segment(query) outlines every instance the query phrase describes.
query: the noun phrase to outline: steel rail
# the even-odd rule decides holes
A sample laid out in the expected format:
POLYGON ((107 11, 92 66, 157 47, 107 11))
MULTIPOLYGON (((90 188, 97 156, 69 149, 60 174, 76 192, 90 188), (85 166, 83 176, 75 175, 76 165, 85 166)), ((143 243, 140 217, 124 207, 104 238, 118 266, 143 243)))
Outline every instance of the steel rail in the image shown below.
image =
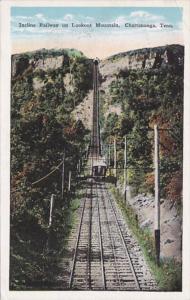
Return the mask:
POLYGON ((93 182, 91 179, 90 183, 91 181, 90 194, 90 201, 89 218, 89 233, 88 240, 89 238, 88 247, 88 281, 89 289, 91 289, 91 251, 92 235, 92 190, 93 182))
POLYGON ((105 270, 104 261, 104 254, 103 245, 102 232, 100 216, 100 210, 98 196, 97 187, 97 183, 96 186, 96 192, 97 204, 98 214, 99 236, 100 246, 101 262, 101 269, 103 284, 103 289, 105 290, 107 289, 106 282, 105 270))
POLYGON ((92 127, 91 146, 91 155, 97 158, 100 154, 100 142, 99 123, 99 101, 98 82, 98 67, 95 63, 93 66, 93 118, 92 127))
POLYGON ((104 191, 107 193, 107 197, 110 204, 114 213, 115 218, 119 233, 122 240, 123 245, 125 250, 126 255, 128 259, 131 270, 136 284, 138 290, 141 290, 140 285, 137 278, 136 272, 135 272, 133 264, 127 247, 122 231, 120 226, 119 223, 115 209, 113 204, 111 200, 110 199, 109 193, 105 184, 104 182, 105 187, 104 191))
POLYGON ((85 199, 84 201, 82 210, 81 215, 79 227, 77 235, 77 239, 76 241, 74 254, 72 264, 70 276, 69 281, 69 288, 72 289, 74 275, 76 263, 77 257, 77 252, 80 239, 81 230, 83 221, 84 213, 87 200, 87 193, 88 189, 87 187, 85 199))
POLYGON ((104 214, 105 212, 106 221, 108 232, 110 239, 111 243, 112 251, 114 258, 114 262, 116 274, 119 285, 121 287, 120 275, 119 275, 117 267, 117 261, 116 256, 117 258, 115 251, 113 239, 111 234, 110 227, 108 219, 108 214, 106 208, 104 197, 102 190, 101 188, 101 199, 103 204, 104 214))

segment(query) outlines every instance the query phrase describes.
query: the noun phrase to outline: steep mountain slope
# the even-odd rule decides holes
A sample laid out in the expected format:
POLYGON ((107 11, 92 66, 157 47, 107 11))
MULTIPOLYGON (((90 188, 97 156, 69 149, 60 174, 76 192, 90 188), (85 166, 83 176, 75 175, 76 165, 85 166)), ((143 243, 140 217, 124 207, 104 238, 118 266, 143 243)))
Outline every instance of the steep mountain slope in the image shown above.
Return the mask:
MULTIPOLYGON (((112 144, 115 136, 117 140, 117 147, 118 167, 122 169, 118 171, 118 187, 123 194, 123 174, 124 158, 123 154, 124 148, 124 136, 127 136, 127 170, 128 174, 127 183, 127 196, 130 204, 134 209, 138 217, 139 225, 144 229, 153 231, 154 217, 154 203, 152 195, 154 192, 154 139, 153 126, 157 123, 160 129, 159 133, 160 139, 160 190, 162 199, 161 204, 161 254, 162 258, 169 258, 173 257, 180 261, 181 259, 181 247, 182 231, 181 227, 182 193, 182 172, 183 150, 183 72, 184 50, 183 46, 177 45, 169 45, 169 46, 141 49, 115 55, 107 59, 100 62, 101 85, 100 86, 101 124, 102 130, 101 134, 104 144, 112 144)), ((113 150, 111 153, 111 164, 113 167, 113 150)))
MULTIPOLYGON (((12 56, 11 102, 11 271, 11 289, 22 289, 36 285, 43 280, 48 280, 49 269, 47 267, 50 263, 44 246, 47 242, 48 232, 49 202, 52 193, 57 195, 55 209, 56 221, 53 227, 52 234, 54 241, 54 251, 60 251, 63 241, 69 230, 68 223, 70 216, 70 195, 67 190, 68 180, 68 170, 72 171, 72 176, 76 176, 76 167, 81 154, 84 153, 89 140, 89 129, 91 129, 92 103, 92 61, 84 56, 81 52, 74 49, 48 50, 41 50, 12 56), (32 185, 32 183, 52 171, 61 161, 65 152, 65 186, 63 200, 61 194, 61 170, 57 169, 53 175, 38 185, 32 185)), ((183 47, 179 45, 171 45, 164 47, 142 49, 118 54, 100 62, 100 102, 101 136, 105 145, 112 143, 115 136, 117 136, 117 143, 118 165, 121 169, 118 173, 120 185, 123 181, 123 138, 127 134, 127 153, 128 185, 131 189, 131 197, 140 193, 153 193, 154 189, 153 158, 153 135, 152 128, 156 122, 161 129, 160 136, 161 171, 161 195, 167 202, 165 206, 176 205, 177 209, 181 209, 183 138, 183 47)), ((113 165, 113 151, 110 165, 113 165)), ((75 185, 73 179, 72 186, 74 191, 75 185)))
POLYGON ((72 171, 72 192, 76 187, 77 164, 81 154, 85 151, 89 133, 80 120, 76 121, 72 118, 71 114, 76 105, 82 102, 84 98, 92 87, 92 62, 81 53, 75 50, 43 50, 12 56, 11 109, 11 245, 11 258, 10 289, 23 289, 38 286, 39 282, 48 280, 51 266, 53 261, 48 261, 48 251, 47 247, 49 232, 48 224, 50 199, 52 194, 56 195, 54 206, 54 216, 56 221, 52 224, 51 233, 55 253, 61 250, 69 230, 72 208, 69 200, 71 196, 68 190, 68 172, 72 171), (62 193, 62 184, 61 167, 56 168, 61 162, 63 158, 65 152, 64 171, 64 189, 62 193), (46 176, 49 172, 51 176, 46 176), (32 184, 36 181, 40 183, 32 184))
MULTIPOLYGON (((125 134, 129 137, 128 148, 128 163, 135 168, 140 163, 148 168, 152 167, 153 136, 151 130, 156 122, 164 130, 160 131, 160 140, 161 164, 165 175, 162 179, 162 184, 167 195, 175 201, 181 197, 180 192, 182 153, 183 119, 183 60, 184 50, 182 46, 178 45, 172 45, 170 46, 137 50, 115 55, 105 60, 100 63, 101 84, 100 88, 101 92, 101 104, 102 138, 107 142, 116 134, 120 141, 125 134)), ((151 192, 152 181, 150 171, 140 179, 139 187, 142 186, 142 181, 148 184, 151 192)), ((131 170, 130 179, 133 181, 137 174, 133 175, 131 170)))
MULTIPOLYGON (((162 174, 161 178, 162 192, 162 196, 166 196, 174 202, 181 201, 182 180, 183 116, 183 75, 184 47, 180 45, 168 45, 168 46, 140 49, 117 54, 99 62, 100 76, 100 114, 102 138, 105 144, 113 141, 114 136, 117 135, 118 143, 127 134, 130 142, 128 144, 128 163, 131 168, 129 172, 129 182, 135 186, 140 191, 147 191, 152 192, 154 182, 153 175, 151 170, 153 166, 153 134, 151 130, 156 122, 164 130, 160 131, 160 145, 162 174), (135 171, 139 164, 149 169, 149 172, 135 171)), ((84 102, 77 106, 73 113, 73 115, 76 120, 80 119, 87 128, 91 130, 91 116, 92 92, 90 91, 84 102)), ((119 165, 123 166, 122 153, 122 149, 118 148, 119 165)))

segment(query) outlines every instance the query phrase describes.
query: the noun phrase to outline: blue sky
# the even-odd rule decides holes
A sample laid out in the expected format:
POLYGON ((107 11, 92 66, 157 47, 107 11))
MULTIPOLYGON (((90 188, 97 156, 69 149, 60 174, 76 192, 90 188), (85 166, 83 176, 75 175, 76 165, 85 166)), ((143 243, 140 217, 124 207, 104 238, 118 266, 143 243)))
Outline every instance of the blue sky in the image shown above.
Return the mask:
POLYGON ((155 8, 141 7, 110 7, 106 8, 98 7, 44 7, 13 7, 11 13, 12 16, 34 16, 40 13, 50 18, 62 18, 64 15, 69 14, 88 16, 105 21, 110 20, 122 15, 129 15, 135 11, 145 11, 153 15, 161 15, 165 17, 169 22, 173 22, 175 23, 180 21, 182 17, 182 9, 178 8, 172 8, 160 7, 155 8))
MULTIPOLYGON (((183 12, 181 8, 152 7, 12 7, 11 12, 11 32, 13 41, 17 42, 17 47, 20 40, 28 42, 28 44, 31 37, 36 44, 48 39, 61 39, 65 41, 66 46, 69 46, 69 39, 71 36, 75 39, 86 39, 87 43, 96 38, 97 39, 101 38, 103 41, 111 36, 121 44, 121 39, 128 41, 132 48, 132 39, 136 38, 140 41, 146 38, 150 42, 156 39, 163 40, 163 43, 167 42, 166 40, 168 33, 172 34, 174 43, 177 35, 178 37, 176 41, 180 40, 179 35, 182 34, 182 18, 183 12), (130 23, 155 24, 156 28, 152 29, 148 28, 125 28, 124 24, 129 22, 130 23), (95 24, 96 22, 109 23, 118 23, 121 28, 96 28, 95 24), (73 29, 70 25, 72 23, 92 23, 92 28, 78 28, 73 29), (59 28, 55 29, 45 28, 40 28, 39 23, 59 23, 59 28), (28 22, 36 24, 36 28, 20 28, 18 23, 26 23, 28 22), (160 23, 170 24, 174 27, 171 28, 160 28, 160 23), (62 23, 69 23, 69 28, 61 28, 62 23)), ((168 42, 170 43, 171 37, 170 35, 168 42)))
POLYGON ((110 7, 106 8, 92 7, 70 7, 28 7, 13 7, 11 12, 12 20, 12 31, 13 35, 18 35, 22 36, 26 31, 29 35, 41 33, 46 34, 46 30, 37 30, 32 31, 28 29, 23 30, 19 29, 18 24, 20 22, 26 22, 26 21, 35 23, 42 22, 65 22, 69 23, 74 22, 79 22, 83 21, 84 23, 95 22, 119 22, 122 26, 122 23, 128 22, 154 23, 163 22, 171 24, 177 29, 182 19, 182 9, 178 8, 149 8, 137 7, 139 8, 131 7, 110 7))

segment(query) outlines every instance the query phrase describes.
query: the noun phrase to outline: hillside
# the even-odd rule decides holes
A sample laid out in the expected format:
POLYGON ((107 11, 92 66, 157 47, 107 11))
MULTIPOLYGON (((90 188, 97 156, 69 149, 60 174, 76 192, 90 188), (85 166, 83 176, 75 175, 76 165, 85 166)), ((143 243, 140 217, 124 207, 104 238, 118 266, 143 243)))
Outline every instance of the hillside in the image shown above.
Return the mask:
MULTIPOLYGON (((183 116, 183 72, 184 50, 183 46, 177 45, 171 45, 167 46, 141 49, 118 54, 101 61, 100 62, 100 106, 102 139, 106 143, 116 135, 120 141, 127 134, 131 140, 129 158, 134 167, 138 168, 138 164, 146 165, 146 168, 151 170, 153 161, 152 158, 153 136, 150 130, 156 122, 164 130, 160 132, 161 152, 161 163, 163 171, 162 186, 162 196, 168 197, 175 202, 181 201, 182 177, 182 168, 181 164, 182 160, 183 116), (145 130, 149 128, 149 132, 145 130), (140 131, 144 128, 145 131, 140 131)), ((91 129, 91 125, 90 121, 92 102, 92 93, 91 90, 85 98, 74 110, 72 114, 76 120, 81 119, 86 128, 91 129)), ((138 172, 138 176, 133 170, 129 175, 136 188, 143 191, 143 184, 151 193, 153 190, 153 177, 152 172, 147 172, 143 174, 138 172)), ((119 164, 123 163, 121 160, 119 164)))
POLYGON ((92 62, 81 53, 75 50, 42 50, 12 56, 11 109, 11 246, 11 289, 20 289, 31 286, 37 286, 39 282, 48 278, 52 261, 48 263, 47 240, 49 233, 48 223, 49 219, 49 206, 51 195, 56 194, 56 201, 54 205, 55 222, 52 227, 52 235, 54 242, 54 251, 60 251, 70 229, 70 221, 72 213, 77 207, 73 207, 70 203, 71 194, 68 190, 68 172, 72 171, 72 191, 74 192, 76 188, 77 164, 88 143, 89 133, 80 120, 76 121, 71 116, 73 109, 81 102, 92 87, 92 62), (63 158, 65 152, 64 190, 62 195, 61 167, 57 168, 63 158), (51 176, 41 180, 46 175, 52 172, 51 176), (40 183, 32 184, 36 181, 40 183))
MULTIPOLYGON (((49 231, 48 227, 49 203, 52 193, 57 195, 55 209, 56 221, 53 227, 52 235, 54 240, 54 253, 60 252, 71 228, 72 212, 78 207, 72 207, 70 200, 74 195, 68 192, 68 170, 73 171, 72 192, 77 191, 76 175, 79 158, 84 155, 89 142, 92 116, 92 60, 84 56, 81 52, 74 49, 47 50, 43 49, 36 51, 12 56, 11 99, 11 271, 11 289, 23 289, 38 285, 44 279, 44 289, 47 288, 48 275, 51 271, 48 266, 54 264, 49 257, 45 246, 49 231), (52 171, 61 161, 63 156, 65 152, 65 186, 63 199, 61 193, 61 169, 57 169, 52 175, 37 185, 32 184, 52 171)), ((99 65, 100 77, 100 109, 101 137, 106 150, 106 145, 112 143, 115 136, 117 137, 118 171, 118 187, 122 191, 123 173, 123 139, 127 135, 127 150, 128 190, 130 190, 131 203, 137 210, 141 209, 141 201, 137 206, 139 194, 144 196, 146 205, 154 191, 153 154, 153 127, 156 122, 161 129, 160 136, 161 196, 166 207, 175 208, 179 220, 177 229, 179 229, 181 220, 180 215, 182 208, 182 169, 183 147, 183 68, 184 48, 179 45, 169 45, 164 47, 148 48, 120 53, 101 61, 99 65)), ((140 219, 141 223, 145 222, 141 214, 140 219)), ((113 152, 110 165, 113 166, 113 152)))
MULTIPOLYGON (((117 144, 118 167, 122 168, 124 164, 123 152, 124 148, 123 142, 126 135, 127 139, 127 163, 128 175, 127 196, 130 204, 136 212, 139 222, 139 226, 145 230, 149 230, 153 233, 154 215, 154 203, 152 195, 154 194, 154 163, 153 158, 154 152, 154 140, 153 127, 155 123, 162 129, 159 131, 160 141, 160 172, 161 214, 161 230, 162 234, 161 243, 161 255, 163 259, 174 257, 177 260, 181 261, 181 248, 182 230, 181 226, 182 198, 182 171, 183 149, 183 72, 184 50, 182 46, 178 45, 169 45, 171 46, 146 49, 141 49, 115 55, 105 60, 100 62, 101 86, 100 85, 101 124, 102 130, 101 134, 104 144, 112 143, 116 135, 118 146, 117 144)), ((118 170, 118 187, 123 194, 123 170, 118 170)), ((113 165, 113 152, 111 164, 113 165)))
MULTIPOLYGON (((162 130, 160 132, 160 149, 161 195, 162 199, 161 212, 161 228, 162 232, 161 247, 161 254, 163 258, 174 258, 181 261, 181 244, 182 232, 181 228, 182 192, 182 170, 183 148, 183 75, 184 47, 179 45, 171 45, 162 47, 140 49, 117 54, 104 60, 100 61, 100 103, 101 125, 101 136, 104 144, 112 143, 116 135, 117 139, 118 167, 122 168, 124 163, 123 158, 123 147, 124 136, 127 135, 128 184, 127 191, 128 199, 136 212, 139 219, 139 224, 143 229, 152 231, 154 220, 154 204, 152 196, 154 189, 153 153, 154 145, 153 126, 156 122, 162 130)), ((76 119, 81 119, 87 128, 91 129, 90 119, 92 103, 92 93, 90 92, 82 103, 77 106, 73 113, 76 119)), ((123 171, 118 170, 118 187, 123 194, 123 171)), ((111 163, 113 167, 113 150, 111 163)))
MULTIPOLYGON (((183 118, 183 59, 184 51, 182 46, 176 45, 171 46, 131 51, 113 56, 100 63, 100 71, 102 80, 100 88, 101 98, 101 107, 102 137, 105 142, 116 134, 120 141, 125 134, 130 139, 129 146, 128 160, 135 168, 139 164, 147 168, 152 168, 152 156, 153 136, 151 137, 151 129, 155 123, 164 130, 160 132, 160 139, 161 163, 164 173, 166 174, 162 180, 162 185, 166 195, 172 200, 176 201, 181 199, 179 183, 181 180, 182 172, 181 168, 182 154, 183 118), (178 181, 178 184, 173 183, 178 181)), ((132 181, 136 180, 135 184, 140 188, 144 181, 149 187, 152 192, 153 184, 151 172, 146 172, 146 174, 131 174, 135 171, 131 171, 130 177, 132 181), (141 177, 139 183, 137 177, 141 177)))

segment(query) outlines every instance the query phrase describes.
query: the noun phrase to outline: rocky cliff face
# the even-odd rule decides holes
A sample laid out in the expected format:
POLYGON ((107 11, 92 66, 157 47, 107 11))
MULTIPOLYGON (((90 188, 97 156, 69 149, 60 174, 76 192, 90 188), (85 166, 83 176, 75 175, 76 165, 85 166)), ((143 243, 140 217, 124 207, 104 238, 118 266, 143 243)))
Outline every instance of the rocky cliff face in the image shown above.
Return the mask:
MULTIPOLYGON (((112 96, 110 96, 110 87, 113 81, 118 80, 122 80, 126 75, 129 70, 142 70, 149 71, 153 70, 159 73, 161 69, 172 67, 172 66, 177 68, 183 65, 184 59, 184 47, 180 45, 169 45, 160 47, 140 49, 117 54, 106 59, 100 61, 99 68, 100 76, 100 94, 104 96, 100 96, 100 102, 103 97, 105 111, 104 116, 107 117, 110 113, 114 112, 119 115, 122 113, 121 105, 119 103, 112 105, 112 96)), ((85 105, 82 104, 74 110, 74 115, 76 119, 80 118, 83 122, 87 129, 91 129, 91 124, 92 112, 90 108, 92 104, 92 100, 93 94, 91 90, 89 94, 84 101, 85 105)))
MULTIPOLYGON (((115 105, 111 105, 111 100, 109 88, 112 82, 120 77, 121 81, 126 75, 128 70, 144 70, 148 72, 148 70, 154 70, 158 72, 162 69, 172 66, 177 67, 183 65, 184 51, 184 47, 179 45, 171 45, 152 48, 147 48, 130 51, 117 54, 101 61, 99 65, 100 77, 100 89, 104 94, 105 105, 107 106, 106 111, 106 115, 113 111, 120 115, 121 109, 120 104, 115 105)), ((51 56, 46 50, 43 49, 36 52, 23 54, 13 55, 12 58, 12 78, 22 75, 24 72, 30 69, 33 71, 41 70, 46 72, 49 69, 55 70, 63 66, 68 60, 68 56, 65 49, 59 50, 51 56)), ((91 122, 89 118, 92 114, 90 107, 91 107, 93 91, 89 91, 89 95, 84 100, 85 105, 80 104, 73 113, 76 119, 81 119, 87 128, 91 129, 91 122)), ((72 91, 72 81, 69 74, 64 77, 65 88, 72 91)), ((34 78, 34 89, 38 89, 42 87, 44 83, 34 78)))
POLYGON ((55 69, 61 68, 63 64, 68 62, 70 56, 71 57, 84 57, 84 56, 82 52, 75 49, 57 49, 59 50, 51 49, 49 50, 45 49, 41 49, 36 51, 28 52, 22 54, 18 54, 12 55, 12 77, 16 77, 16 76, 20 75, 30 67, 31 68, 35 71, 36 70, 41 70, 46 71, 49 69, 55 69))
POLYGON ((64 61, 64 56, 58 56, 56 57, 49 57, 45 59, 40 59, 35 61, 34 59, 30 59, 29 63, 31 66, 32 64, 35 69, 40 69, 46 71, 49 69, 56 69, 61 67, 64 61))
POLYGON ((170 45, 164 46, 151 48, 147 48, 130 51, 117 54, 106 59, 101 61, 99 65, 100 77, 101 84, 100 85, 100 91, 102 91, 103 96, 102 98, 104 103, 105 117, 111 113, 115 110, 116 114, 120 115, 122 111, 120 103, 113 104, 114 100, 110 94, 110 88, 113 82, 121 82, 127 77, 129 72, 133 70, 136 71, 142 71, 146 73, 155 74, 159 74, 163 70, 171 68, 177 69, 182 67, 184 63, 184 47, 180 45, 170 45))
POLYGON ((56 69, 61 67, 64 61, 64 55, 62 55, 55 57, 39 58, 30 58, 26 56, 23 57, 22 55, 14 55, 12 58, 12 76, 14 77, 20 75, 30 67, 32 67, 34 71, 35 70, 41 70, 46 71, 49 69, 56 69))
POLYGON ((121 71, 133 70, 144 69, 156 69, 165 68, 171 66, 177 67, 183 65, 184 51, 184 47, 180 45, 171 45, 167 46, 157 47, 151 48, 147 48, 130 51, 118 54, 110 57, 100 62, 100 71, 102 75, 103 81, 107 77, 111 76, 116 75, 121 71))
MULTIPOLYGON (((179 45, 170 45, 168 46, 141 49, 120 53, 112 56, 100 62, 100 72, 104 81, 107 76, 119 75, 117 74, 121 71, 143 69, 155 69, 164 68, 168 66, 178 66, 183 65, 184 51, 184 47, 179 45)), ((37 70, 42 70, 47 71, 47 69, 56 69, 62 66, 63 63, 66 58, 64 54, 64 50, 62 50, 62 53, 58 51, 57 55, 49 56, 46 52, 44 58, 41 53, 40 57, 34 54, 32 58, 27 54, 17 54, 12 56, 12 75, 13 77, 23 73, 26 69, 30 66, 37 70)), ((38 52, 40 53, 40 49, 38 52)))

